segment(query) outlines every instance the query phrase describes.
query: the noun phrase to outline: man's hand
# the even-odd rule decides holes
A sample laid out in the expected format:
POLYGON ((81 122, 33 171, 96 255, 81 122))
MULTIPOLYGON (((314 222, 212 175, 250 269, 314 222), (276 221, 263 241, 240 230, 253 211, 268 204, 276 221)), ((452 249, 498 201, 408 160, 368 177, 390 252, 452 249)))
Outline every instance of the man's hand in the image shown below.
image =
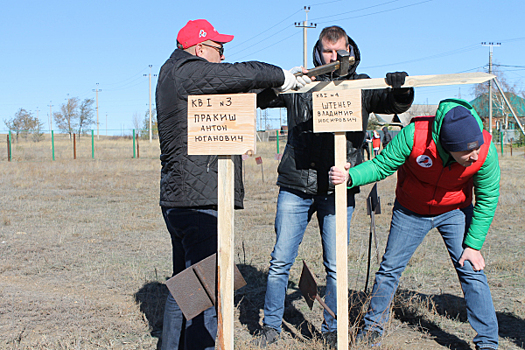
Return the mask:
POLYGON ((283 85, 279 88, 279 92, 285 92, 291 89, 299 89, 312 82, 311 78, 306 75, 298 76, 293 75, 300 72, 306 73, 309 71, 302 67, 295 67, 288 71, 283 69, 283 72, 285 77, 285 81, 283 85))
POLYGON ((303 75, 296 76, 297 82, 298 82, 300 86, 295 89, 297 89, 301 88, 315 80, 315 77, 312 77, 312 78, 307 75, 308 71, 306 68, 297 66, 289 70, 292 74, 303 73, 303 75))
POLYGON ((405 72, 394 72, 392 73, 387 73, 385 78, 386 84, 392 86, 393 89, 399 89, 405 82, 405 78, 409 75, 405 72))
POLYGON ((464 250, 464 251, 458 263, 462 268, 464 265, 464 261, 468 261, 472 264, 474 272, 475 271, 479 271, 483 270, 485 266, 485 262, 484 259, 479 250, 476 250, 472 248, 468 247, 464 250))
POLYGON ((329 172, 329 180, 332 184, 337 185, 347 182, 349 179, 349 173, 350 163, 346 163, 344 167, 344 171, 334 166, 332 166, 329 172))

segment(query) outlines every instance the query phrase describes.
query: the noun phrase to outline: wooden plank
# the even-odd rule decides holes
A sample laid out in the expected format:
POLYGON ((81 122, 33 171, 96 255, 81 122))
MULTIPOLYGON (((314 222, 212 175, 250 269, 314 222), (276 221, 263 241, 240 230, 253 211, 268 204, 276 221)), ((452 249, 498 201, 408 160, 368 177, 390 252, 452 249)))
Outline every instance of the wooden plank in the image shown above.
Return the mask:
MULTIPOLYGON (((496 77, 495 75, 482 72, 464 73, 436 75, 430 75, 410 76, 406 77, 405 83, 402 87, 408 88, 411 87, 424 87, 449 85, 476 84, 485 82, 496 77)), ((290 90, 283 93, 303 93, 319 91, 333 91, 351 89, 380 89, 390 87, 386 83, 384 78, 376 78, 374 79, 348 80, 334 81, 313 82, 298 90, 290 90)))
POLYGON ((244 94, 188 95, 188 154, 193 155, 240 155, 250 152, 254 154, 256 150, 255 134, 256 130, 256 94, 252 93, 244 94))
MULTIPOLYGON (((338 344, 337 348, 340 350, 348 350, 348 262, 348 242, 347 237, 348 233, 347 222, 347 194, 346 183, 335 185, 336 230, 336 252, 337 294, 337 340, 338 344)), ((345 132, 335 132, 334 140, 335 166, 343 170, 346 161, 346 137, 345 132)))
POLYGON ((233 244, 234 240, 234 166, 231 156, 224 156, 219 156, 218 163, 218 257, 217 265, 218 267, 218 292, 217 305, 218 327, 218 349, 223 350, 234 350, 234 284, 233 271, 234 248, 233 244))

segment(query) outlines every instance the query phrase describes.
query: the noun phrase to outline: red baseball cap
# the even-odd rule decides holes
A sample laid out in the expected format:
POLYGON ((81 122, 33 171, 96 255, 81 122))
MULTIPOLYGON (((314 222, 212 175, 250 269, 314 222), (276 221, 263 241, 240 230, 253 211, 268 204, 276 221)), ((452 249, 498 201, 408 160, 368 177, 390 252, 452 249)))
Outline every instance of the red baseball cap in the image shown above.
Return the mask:
POLYGON ((177 45, 179 48, 186 49, 189 47, 196 45, 207 40, 210 40, 221 43, 226 43, 231 41, 235 37, 232 35, 227 35, 218 33, 216 29, 205 19, 200 19, 196 20, 191 20, 178 32, 177 41, 177 45))

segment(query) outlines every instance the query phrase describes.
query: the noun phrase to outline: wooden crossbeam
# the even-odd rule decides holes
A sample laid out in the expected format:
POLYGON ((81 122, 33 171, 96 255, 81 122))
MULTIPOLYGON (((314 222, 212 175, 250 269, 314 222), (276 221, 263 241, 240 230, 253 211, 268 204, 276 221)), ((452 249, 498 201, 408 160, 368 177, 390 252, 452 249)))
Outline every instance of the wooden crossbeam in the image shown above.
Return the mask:
MULTIPOLYGON (((405 83, 402 87, 408 88, 413 87, 420 87, 439 86, 450 85, 473 84, 477 84, 485 82, 496 77, 495 75, 482 72, 474 73, 460 73, 454 74, 432 75, 406 76, 405 83)), ((384 78, 349 80, 313 82, 298 90, 290 90, 283 93, 304 93, 320 91, 331 91, 351 89, 381 89, 389 87, 386 83, 384 78)))

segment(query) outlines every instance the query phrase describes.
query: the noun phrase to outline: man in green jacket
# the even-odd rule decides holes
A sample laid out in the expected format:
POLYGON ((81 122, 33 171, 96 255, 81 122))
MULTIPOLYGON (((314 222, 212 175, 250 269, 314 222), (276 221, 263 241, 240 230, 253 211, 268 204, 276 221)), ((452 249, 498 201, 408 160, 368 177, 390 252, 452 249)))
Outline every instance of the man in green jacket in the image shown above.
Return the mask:
POLYGON ((329 173, 330 181, 336 185, 348 181, 349 187, 359 186, 381 180, 398 171, 395 201, 390 231, 384 256, 376 276, 369 308, 364 318, 364 328, 357 334, 357 339, 377 344, 389 317, 389 307, 397 288, 400 275, 427 233, 433 228, 437 228, 443 238, 459 278, 466 302, 468 320, 477 334, 473 340, 477 349, 498 349, 498 325, 489 287, 484 272, 485 262, 480 252, 494 215, 499 195, 500 172, 496 148, 491 142, 491 135, 483 129, 482 122, 473 107, 463 100, 449 99, 441 101, 435 117, 417 117, 393 139, 391 143, 374 159, 352 168, 347 164, 344 170, 332 167, 329 173), (473 207, 473 191, 476 199, 473 207))

